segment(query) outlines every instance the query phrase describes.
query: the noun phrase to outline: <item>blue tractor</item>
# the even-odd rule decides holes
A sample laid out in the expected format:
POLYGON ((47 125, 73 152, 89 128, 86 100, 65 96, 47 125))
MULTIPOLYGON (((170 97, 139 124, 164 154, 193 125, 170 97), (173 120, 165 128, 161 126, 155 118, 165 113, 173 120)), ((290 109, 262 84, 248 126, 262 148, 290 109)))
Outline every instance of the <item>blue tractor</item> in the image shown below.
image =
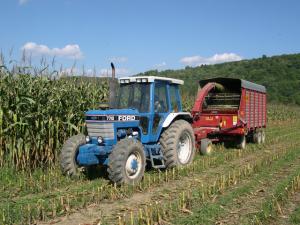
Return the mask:
POLYGON ((147 164, 154 168, 168 168, 178 166, 184 166, 192 162, 195 155, 195 139, 193 129, 191 125, 192 119, 191 114, 187 112, 183 112, 179 90, 179 85, 183 84, 182 80, 161 77, 147 76, 138 76, 136 77, 127 77, 119 79, 119 93, 116 98, 115 103, 113 108, 90 110, 85 113, 87 130, 87 135, 79 134, 68 139, 64 145, 61 152, 61 166, 63 173, 72 176, 78 175, 79 168, 90 168, 95 165, 102 165, 106 166, 109 178, 113 182, 117 184, 127 183, 128 184, 136 184, 142 179, 147 164))

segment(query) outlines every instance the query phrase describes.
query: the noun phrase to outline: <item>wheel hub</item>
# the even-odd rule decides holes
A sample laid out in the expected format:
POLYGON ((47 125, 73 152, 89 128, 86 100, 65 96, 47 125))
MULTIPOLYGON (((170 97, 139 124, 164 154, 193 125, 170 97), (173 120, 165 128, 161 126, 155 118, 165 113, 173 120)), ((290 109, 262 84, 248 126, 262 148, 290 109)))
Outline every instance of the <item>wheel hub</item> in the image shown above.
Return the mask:
POLYGON ((135 178, 139 173, 141 169, 141 157, 137 154, 131 153, 133 154, 130 154, 127 160, 125 165, 125 169, 127 176, 131 178, 135 178))
POLYGON ((183 164, 187 163, 189 159, 191 154, 191 150, 192 144, 191 137, 186 133, 185 133, 180 137, 177 148, 179 162, 183 164))

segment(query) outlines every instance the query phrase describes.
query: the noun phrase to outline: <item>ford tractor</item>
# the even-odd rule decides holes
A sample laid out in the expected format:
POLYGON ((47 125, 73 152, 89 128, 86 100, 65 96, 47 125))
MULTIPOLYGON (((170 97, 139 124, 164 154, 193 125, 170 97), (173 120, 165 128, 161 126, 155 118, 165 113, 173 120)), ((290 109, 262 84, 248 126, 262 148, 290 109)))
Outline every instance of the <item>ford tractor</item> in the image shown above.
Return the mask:
POLYGON ((120 184, 124 183, 129 184, 136 184, 142 179, 147 164, 154 168, 169 168, 177 166, 185 166, 192 162, 195 155, 195 136, 192 126, 193 118, 189 112, 183 112, 179 90, 179 85, 185 83, 181 80, 161 77, 145 76, 139 76, 135 77, 119 78, 119 94, 115 97, 114 107, 110 108, 90 110, 85 113, 87 135, 80 134, 69 138, 64 145, 61 152, 61 166, 63 173, 72 176, 77 176, 81 168, 91 168, 95 165, 102 165, 107 168, 108 176, 113 183, 120 184))

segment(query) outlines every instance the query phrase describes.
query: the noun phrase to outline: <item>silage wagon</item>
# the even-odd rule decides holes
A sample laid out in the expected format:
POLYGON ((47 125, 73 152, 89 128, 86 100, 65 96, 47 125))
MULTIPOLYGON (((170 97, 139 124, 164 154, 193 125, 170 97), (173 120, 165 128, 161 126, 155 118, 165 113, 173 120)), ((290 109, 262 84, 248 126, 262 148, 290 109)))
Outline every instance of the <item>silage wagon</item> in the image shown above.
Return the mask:
POLYGON ((211 151, 211 146, 212 142, 223 142, 227 145, 234 145, 241 149, 245 148, 246 140, 259 144, 265 142, 266 114, 266 87, 242 79, 224 78, 215 78, 211 79, 201 80, 199 83, 201 88, 198 92, 192 111, 193 121, 192 125, 194 130, 196 143, 203 154, 209 154, 211 151))

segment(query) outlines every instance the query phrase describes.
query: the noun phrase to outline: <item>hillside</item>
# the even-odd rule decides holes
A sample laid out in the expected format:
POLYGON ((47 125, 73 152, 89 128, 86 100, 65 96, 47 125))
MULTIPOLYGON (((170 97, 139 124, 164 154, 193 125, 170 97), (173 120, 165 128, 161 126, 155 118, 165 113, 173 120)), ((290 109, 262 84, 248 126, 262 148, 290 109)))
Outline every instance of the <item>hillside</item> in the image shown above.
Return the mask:
POLYGON ((289 55, 285 55, 269 57, 265 56, 261 58, 256 59, 212 65, 204 65, 197 67, 187 67, 181 70, 167 70, 159 72, 156 70, 148 71, 138 75, 145 75, 164 76, 182 79, 185 81, 185 85, 182 87, 184 95, 194 96, 197 90, 198 80, 206 78, 218 77, 220 76, 225 77, 240 78, 264 85, 267 89, 268 93, 268 102, 280 102, 300 105, 300 54, 291 54, 289 55))

